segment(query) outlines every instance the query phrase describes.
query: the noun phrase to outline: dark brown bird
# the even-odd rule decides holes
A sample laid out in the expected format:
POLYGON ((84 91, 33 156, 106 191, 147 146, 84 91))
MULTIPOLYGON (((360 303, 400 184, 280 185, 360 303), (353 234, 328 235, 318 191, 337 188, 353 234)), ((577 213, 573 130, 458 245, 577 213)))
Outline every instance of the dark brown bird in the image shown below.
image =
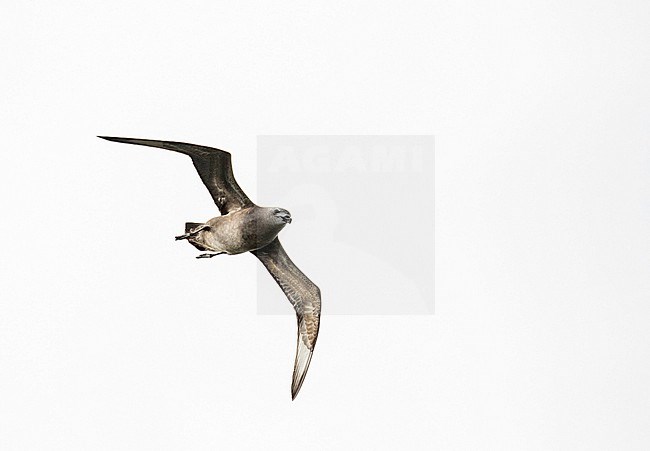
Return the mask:
POLYGON ((310 363, 319 331, 321 304, 320 289, 296 267, 284 250, 276 235, 292 220, 289 212, 282 208, 256 206, 246 195, 237 183, 232 172, 230 153, 214 148, 178 142, 98 136, 110 141, 161 148, 181 153, 189 156, 222 215, 201 223, 188 222, 185 226, 185 234, 176 237, 177 240, 187 240, 198 249, 205 252, 196 258, 210 258, 222 254, 237 254, 251 252, 261 261, 278 284, 296 311, 298 326, 297 348, 291 390, 293 400, 301 388, 310 363))

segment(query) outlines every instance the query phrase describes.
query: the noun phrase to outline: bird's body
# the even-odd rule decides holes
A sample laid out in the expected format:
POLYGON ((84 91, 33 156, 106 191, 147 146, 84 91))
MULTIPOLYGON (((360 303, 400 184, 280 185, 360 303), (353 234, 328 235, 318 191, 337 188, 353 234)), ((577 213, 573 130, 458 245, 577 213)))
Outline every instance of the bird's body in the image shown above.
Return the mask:
POLYGON ((205 223, 208 227, 202 229, 195 235, 188 238, 189 242, 199 249, 213 252, 233 255, 256 250, 268 245, 278 234, 291 219, 290 215, 286 210, 282 210, 283 215, 276 218, 276 210, 279 214, 281 209, 261 207, 254 205, 225 215, 212 218, 205 223))
POLYGON ((277 236, 291 219, 289 212, 282 208, 256 206, 246 195, 236 182, 232 171, 230 154, 219 149, 178 142, 99 136, 106 140, 166 149, 190 156, 199 175, 222 214, 203 223, 188 222, 185 226, 185 234, 176 237, 177 240, 186 240, 200 250, 210 252, 200 255, 196 258, 209 258, 223 254, 232 255, 251 252, 261 261, 278 284, 296 311, 298 326, 297 348, 291 390, 293 400, 301 387, 310 364, 319 329, 321 304, 320 289, 296 267, 284 250, 277 236))

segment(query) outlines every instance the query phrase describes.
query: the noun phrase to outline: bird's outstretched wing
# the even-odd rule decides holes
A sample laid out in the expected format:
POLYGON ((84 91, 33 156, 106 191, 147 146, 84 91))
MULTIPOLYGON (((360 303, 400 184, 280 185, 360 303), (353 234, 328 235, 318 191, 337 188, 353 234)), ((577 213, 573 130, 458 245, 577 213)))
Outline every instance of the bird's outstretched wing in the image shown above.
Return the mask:
POLYGON ((181 153, 190 156, 201 179, 207 188, 222 215, 253 205, 252 201, 249 199, 237 183, 232 172, 231 159, 231 154, 219 149, 180 142, 100 136, 99 138, 117 142, 161 148, 181 153))
POLYGON ((252 252, 264 265, 281 288, 295 309, 297 316, 298 328, 297 349, 292 382, 292 400, 295 398, 301 387, 310 364, 319 329, 321 306, 321 297, 319 288, 298 269, 285 252, 277 237, 270 244, 252 252))

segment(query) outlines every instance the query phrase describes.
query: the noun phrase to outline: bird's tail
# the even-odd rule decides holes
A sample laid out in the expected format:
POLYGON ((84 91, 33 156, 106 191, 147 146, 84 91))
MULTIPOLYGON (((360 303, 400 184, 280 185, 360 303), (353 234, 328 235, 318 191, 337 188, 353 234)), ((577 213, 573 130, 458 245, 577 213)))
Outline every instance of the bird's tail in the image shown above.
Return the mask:
POLYGON ((190 233, 191 230, 201 225, 203 225, 203 223, 199 223, 187 222, 185 224, 185 233, 190 233))

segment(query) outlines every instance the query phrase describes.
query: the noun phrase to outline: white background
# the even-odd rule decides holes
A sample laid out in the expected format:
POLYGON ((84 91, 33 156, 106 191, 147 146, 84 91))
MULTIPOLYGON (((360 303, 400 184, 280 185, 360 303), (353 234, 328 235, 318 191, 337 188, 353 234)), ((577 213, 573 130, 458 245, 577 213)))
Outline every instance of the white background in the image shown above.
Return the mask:
MULTIPOLYGON (((281 205, 290 209, 293 221, 280 238, 291 259, 318 285, 327 301, 322 310, 323 314, 357 314, 361 315, 434 314, 434 153, 435 141, 432 135, 268 135, 257 137, 257 201, 262 205, 281 205)), ((257 267, 257 312, 261 314, 296 314, 263 264, 257 267)))
POLYGON ((650 246, 649 222, 650 3, 642 1, 428 2, 177 2, 125 2, 22 1, 3 4, 0 12, 1 80, 0 94, 2 213, 0 236, 0 448, 4 450, 315 449, 645 449, 649 448, 650 246), (196 249, 172 240, 186 221, 208 219, 215 210, 188 160, 181 155, 100 141, 96 134, 174 139, 222 147, 236 154, 236 175, 247 192, 255 193, 255 137, 260 134, 436 134, 436 316, 326 316, 306 384, 295 402, 290 402, 290 378, 295 342, 295 318, 255 314, 255 259, 249 256, 195 260, 196 249))

